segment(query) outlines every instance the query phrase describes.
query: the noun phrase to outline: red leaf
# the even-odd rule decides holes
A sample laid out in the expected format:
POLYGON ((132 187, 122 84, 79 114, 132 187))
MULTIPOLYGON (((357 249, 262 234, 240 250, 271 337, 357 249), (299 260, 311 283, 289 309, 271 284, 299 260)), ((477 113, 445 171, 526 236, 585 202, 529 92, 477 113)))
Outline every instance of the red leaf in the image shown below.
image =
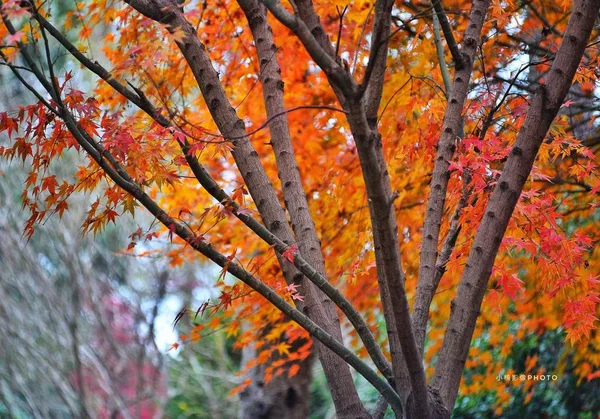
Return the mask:
POLYGON ((300 370, 300 366, 298 364, 294 364, 289 368, 288 373, 288 377, 291 378, 295 376, 298 372, 300 370))
POLYGON ((173 237, 173 235, 175 231, 175 225, 176 224, 172 223, 168 226, 169 232, 169 239, 172 243, 173 237))
POLYGON ((502 274, 498 280, 498 283, 502 289, 503 293, 507 296, 513 300, 516 299, 518 293, 523 290, 523 282, 518 278, 516 274, 508 275, 510 274, 502 274))
POLYGON ((179 212, 178 217, 181 218, 182 214, 184 214, 193 215, 191 211, 187 208, 183 207, 184 208, 181 208, 179 212))
POLYGON ((565 101, 561 107, 568 107, 574 103, 576 103, 572 100, 570 99, 566 101, 565 101))
POLYGON ((289 262, 294 263, 295 255, 297 254, 298 248, 294 245, 295 246, 290 246, 287 250, 283 252, 282 256, 289 261, 289 262))

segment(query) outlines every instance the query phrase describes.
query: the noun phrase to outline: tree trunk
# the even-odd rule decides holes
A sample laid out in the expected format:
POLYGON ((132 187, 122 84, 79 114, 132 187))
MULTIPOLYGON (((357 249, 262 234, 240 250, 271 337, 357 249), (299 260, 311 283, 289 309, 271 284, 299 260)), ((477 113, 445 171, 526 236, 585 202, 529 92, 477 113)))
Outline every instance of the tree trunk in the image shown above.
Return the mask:
POLYGON ((455 402, 476 323, 497 253, 512 214, 531 170, 539 149, 570 88, 600 8, 600 0, 577 0, 574 4, 565 35, 547 76, 546 82, 538 87, 528 110, 527 116, 522 126, 493 193, 486 207, 485 214, 476 234, 457 292, 456 298, 451 302, 451 312, 443 344, 439 353, 432 384, 440 393, 447 408, 451 411, 455 402))
MULTIPOLYGON (((267 365, 259 365, 251 369, 244 377, 251 379, 251 384, 240 393, 240 405, 238 419, 304 419, 308 417, 310 408, 310 383, 312 376, 312 357, 308 357, 302 364, 300 369, 296 375, 290 378, 286 373, 275 377, 268 383, 264 383, 264 373, 267 365)), ((250 346, 243 348, 242 357, 242 365, 257 357, 256 350, 250 346)))

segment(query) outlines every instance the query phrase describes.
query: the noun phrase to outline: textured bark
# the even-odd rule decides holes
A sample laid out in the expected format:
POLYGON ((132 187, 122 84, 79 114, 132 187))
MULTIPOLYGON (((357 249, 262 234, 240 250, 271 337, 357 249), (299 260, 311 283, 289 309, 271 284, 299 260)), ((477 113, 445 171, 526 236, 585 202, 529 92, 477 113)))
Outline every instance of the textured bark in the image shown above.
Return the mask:
MULTIPOLYGON (((389 301, 382 297, 385 311, 392 313, 394 324, 387 324, 396 330, 402 351, 403 359, 392 359, 392 363, 397 365, 406 364, 411 385, 411 395, 414 405, 416 417, 429 418, 430 412, 425 376, 420 354, 414 338, 406 292, 404 286, 405 277, 401 264, 395 212, 393 208, 393 198, 389 176, 382 148, 381 136, 377 129, 372 129, 368 121, 362 94, 367 86, 359 86, 337 61, 333 61, 324 42, 324 38, 310 2, 304 4, 305 12, 297 8, 302 20, 295 15, 290 15, 278 2, 267 2, 267 7, 277 18, 297 35, 312 58, 323 70, 347 113, 347 119, 356 144, 368 196, 371 222, 373 230, 376 258, 378 272, 382 272, 384 285, 380 288, 387 290, 389 301)), ((396 387, 401 388, 398 381, 396 387)))
MULTIPOLYGON (((320 47, 327 55, 340 63, 340 58, 335 56, 335 51, 327 33, 321 23, 319 15, 315 11, 312 0, 296 0, 295 3, 298 16, 306 26, 320 47)), ((332 89, 342 104, 346 103, 345 102, 344 88, 335 84, 331 84, 332 89)), ((350 77, 348 81, 352 80, 350 77)))
POLYGON ((432 385, 438 390, 447 408, 451 410, 454 405, 476 322, 498 250, 512 214, 533 165, 535 158, 549 128, 568 92, 600 8, 600 0, 576 0, 563 40, 548 74, 546 83, 539 86, 504 168, 486 208, 482 222, 476 234, 456 296, 451 305, 451 312, 442 348, 439 354, 432 385))
MULTIPOLYGON (((389 363, 383 355, 368 326, 360 314, 340 292, 330 284, 326 277, 320 273, 298 253, 293 262, 294 266, 301 272, 333 301, 347 317, 356 330, 378 369, 389 379, 391 372, 389 363)), ((36 20, 57 40, 84 66, 104 80, 119 93, 137 106, 160 125, 166 128, 177 128, 155 108, 140 90, 130 83, 127 87, 111 77, 109 72, 99 64, 90 60, 73 45, 54 27, 40 15, 36 15, 36 20)), ((241 211, 237 203, 231 199, 189 151, 189 144, 185 142, 180 143, 181 149, 194 175, 199 182, 213 198, 230 209, 236 217, 268 244, 274 248, 278 254, 283 254, 290 249, 281 239, 274 235, 255 219, 241 211)))
MULTIPOLYGON (((26 82, 15 68, 11 68, 18 80, 32 93, 53 113, 64 121, 67 128, 79 144, 115 184, 133 197, 154 216, 165 227, 173 228, 173 232, 194 249, 222 268, 227 267, 228 272, 242 281, 307 331, 312 337, 320 341, 330 350, 336 354, 365 378, 393 405, 400 405, 400 400, 390 385, 339 341, 333 337, 308 317, 288 303, 272 289, 243 268, 232 261, 227 257, 212 248, 209 243, 197 239, 195 233, 191 231, 187 225, 176 220, 163 210, 144 190, 141 186, 134 181, 112 155, 99 144, 84 130, 79 126, 74 116, 62 106, 60 99, 58 109, 43 99, 33 86, 26 82)), ((33 60, 26 53, 21 50, 35 75, 42 84, 47 81, 33 60)), ((353 411, 343 413, 349 417, 365 417, 361 412, 353 411)))
MULTIPOLYGON (((325 276, 319 273, 300 255, 296 255, 293 262, 297 269, 334 301, 351 322, 379 370, 389 380, 392 374, 390 365, 383 355, 379 346, 361 315, 354 309, 350 303, 337 289, 330 285, 325 276)), ((41 16, 36 15, 36 20, 56 39, 83 65, 103 79, 117 91, 145 112, 159 124, 165 128, 173 127, 172 123, 159 112, 145 97, 141 91, 132 85, 126 86, 110 77, 110 73, 99 64, 90 60, 80 52, 55 28, 41 16)), ((282 254, 290 248, 252 217, 238 211, 239 207, 219 186, 193 155, 189 154, 189 145, 185 143, 180 143, 184 155, 192 171, 200 184, 219 202, 231 209, 240 220, 269 245, 273 246, 278 254, 282 254)), ((264 397, 264 393, 269 393, 269 389, 262 385, 259 390, 248 392, 257 397, 264 397)), ((277 388, 273 387, 273 393, 281 394, 279 383, 277 388)), ((246 400, 246 404, 252 404, 252 400, 246 400)), ((258 385, 258 378, 252 385, 258 385)))
MULTIPOLYGON (((263 97, 269 123, 271 142, 275 156, 279 178, 283 186, 284 202, 288 211, 300 253, 309 264, 322 276, 326 277, 325 266, 321 246, 309 208, 300 173, 292 143, 284 102, 284 84, 276 55, 277 48, 274 42, 271 29, 267 21, 266 7, 256 0, 237 0, 245 14, 254 39, 260 66, 260 75, 263 88, 263 97)), ((337 339, 343 341, 338 317, 334 305, 330 299, 314 287, 309 287, 306 292, 311 293, 311 300, 320 302, 313 309, 319 311, 319 316, 329 324, 327 330, 334 332, 337 339)), ((344 411, 349 400, 348 395, 359 400, 355 388, 340 388, 332 386, 333 398, 337 411, 344 411)), ((328 368, 324 368, 329 383, 333 384, 338 381, 337 375, 345 372, 328 368)), ((322 363, 331 362, 336 355, 319 348, 320 342, 315 343, 319 352, 323 354, 322 363)))
MULTIPOLYGON (((377 122, 384 84, 390 33, 391 29, 391 14, 393 6, 393 1, 379 0, 375 3, 374 24, 373 33, 379 34, 376 38, 380 39, 379 53, 370 55, 369 64, 372 68, 368 83, 365 87, 364 103, 367 122, 372 130, 377 130, 377 122)), ((393 304, 388 290, 384 267, 386 263, 381 252, 375 252, 378 283, 383 306, 391 358, 395 385, 402 399, 407 417, 414 417, 414 406, 413 399, 409 397, 411 393, 411 384, 408 370, 402 350, 394 316, 391 308, 393 304)), ((374 240, 377 243, 381 241, 374 230, 374 240)), ((379 166, 385 169, 385 161, 380 161, 379 166)), ((382 153, 379 158, 383 157, 382 153)))
POLYGON ((325 74, 340 103, 345 104, 347 99, 356 97, 358 93, 358 86, 349 73, 349 68, 342 68, 339 57, 336 57, 331 53, 332 47, 328 41, 325 43, 322 35, 320 43, 313 34, 320 34, 323 30, 319 23, 318 16, 311 20, 312 23, 316 18, 317 25, 311 30, 302 18, 295 14, 291 14, 277 1, 274 2, 262 0, 272 14, 282 23, 294 32, 312 58, 325 74))
MULTIPOLYGON (((365 95, 364 99, 366 116, 371 128, 376 128, 378 111, 380 107, 385 77, 387 58, 387 54, 391 29, 391 17, 394 0, 377 0, 375 4, 374 26, 373 31, 377 38, 372 47, 368 65, 371 69, 369 70, 367 84, 362 87, 365 88, 365 95)), ((366 82, 363 78, 363 84, 366 82)))
MULTIPOLYGON (((337 57, 310 0, 292 2, 294 15, 275 1, 264 1, 278 19, 294 31, 314 60, 323 70, 342 105, 356 143, 365 182, 373 231, 378 278, 391 349, 394 377, 385 373, 387 362, 377 361, 380 353, 369 351, 386 380, 382 378, 343 345, 339 323, 332 300, 340 307, 360 334, 364 325, 342 295, 327 282, 320 244, 306 200, 285 114, 283 86, 264 6, 256 0, 238 0, 247 15, 257 48, 271 138, 287 208, 292 222, 291 227, 257 153, 248 139, 244 124, 231 106, 205 49, 175 0, 127 0, 135 8, 173 31, 185 30, 186 38, 176 41, 189 65, 212 115, 223 136, 234 144, 233 155, 266 226, 234 208, 233 213, 280 254, 297 242, 300 251, 293 264, 280 258, 286 282, 302 284, 306 301, 297 310, 261 281, 204 242, 198 241, 191 230, 161 209, 127 173, 117 160, 77 124, 75 117, 63 106, 53 77, 47 79, 32 60, 26 61, 41 84, 55 100, 48 102, 38 93, 37 98, 63 120, 78 142, 116 184, 133 196, 165 226, 174 227, 174 232, 192 247, 243 281, 310 333, 325 370, 339 417, 370 417, 359 400, 348 365, 356 369, 393 405, 398 415, 404 404, 406 418, 447 418, 454 404, 480 306, 500 243, 540 145, 568 90, 600 6, 600 0, 576 0, 573 14, 546 84, 539 87, 478 230, 452 309, 442 349, 439 354, 432 388, 426 386, 422 357, 429 306, 459 230, 458 217, 467 200, 464 195, 452 221, 450 231, 438 256, 440 226, 448 179, 447 167, 462 129, 462 111, 482 26, 490 0, 474 0, 459 57, 453 52, 457 66, 433 174, 424 233, 415 319, 411 320, 404 283, 392 190, 377 123, 377 116, 385 74, 387 42, 390 31, 391 0, 376 0, 370 59, 362 83, 358 84, 337 57)), ((307 367, 291 380, 280 376, 268 385, 261 385, 262 369, 258 367, 250 373, 256 381, 242 396, 241 417, 306 417, 310 371, 307 367)), ((139 89, 107 79, 110 85, 166 127, 172 123, 157 112, 139 89)), ((231 201, 193 157, 186 156, 192 170, 206 190, 222 202, 231 201)), ((103 78, 109 74, 96 63, 87 62, 86 66, 103 78)), ((375 341, 369 333, 362 337, 367 348, 375 341)), ((71 54, 81 60, 82 53, 67 48, 71 54)), ((383 400, 379 403, 378 416, 384 409, 383 400)), ((436 11, 444 13, 438 1, 436 11)), ((184 154, 188 145, 182 143, 184 154)))
POLYGON ((317 42, 329 56, 334 57, 335 51, 326 32, 321 24, 320 19, 314 8, 312 0, 296 0, 296 6, 300 17, 304 22, 317 42))
POLYGON ((454 154, 462 123, 462 112, 467 95, 474 62, 481 38, 481 32, 487 11, 490 5, 490 0, 475 0, 472 6, 469 18, 470 22, 466 28, 461 50, 462 58, 462 66, 456 69, 452 87, 449 97, 438 147, 430 186, 425 223, 423 229, 420 256, 419 274, 416 299, 413 314, 413 321, 417 343, 421 355, 423 352, 430 305, 440 280, 436 275, 436 263, 438 256, 438 248, 441 222, 445 204, 448 182, 450 175, 448 168, 454 154))
POLYGON ((432 2, 435 12, 434 19, 437 18, 439 26, 440 26, 444 35, 447 44, 456 66, 457 70, 459 70, 463 68, 465 64, 464 59, 459 49, 457 44, 441 0, 433 0, 432 2))
MULTIPOLYGON (((396 219, 389 175, 383 154, 381 136, 377 131, 370 129, 362 106, 355 105, 349 111, 348 119, 356 144, 367 192, 376 256, 376 263, 382 270, 385 283, 382 288, 386 289, 389 296, 389 305, 385 307, 386 302, 382 297, 385 311, 391 312, 394 319, 394 325, 387 324, 388 328, 395 326, 402 351, 403 359, 392 359, 392 365, 405 362, 408 370, 416 416, 424 419, 429 417, 428 395, 423 367, 413 334, 407 297, 404 285, 405 277, 401 262, 396 219)), ((397 389, 400 387, 402 377, 395 377, 397 389)))

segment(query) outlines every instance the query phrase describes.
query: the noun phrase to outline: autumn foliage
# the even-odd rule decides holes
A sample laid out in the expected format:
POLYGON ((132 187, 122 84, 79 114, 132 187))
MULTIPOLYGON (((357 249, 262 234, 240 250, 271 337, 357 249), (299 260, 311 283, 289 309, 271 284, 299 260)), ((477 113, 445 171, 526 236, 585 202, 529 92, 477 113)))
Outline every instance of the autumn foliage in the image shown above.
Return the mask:
MULTIPOLYGON (((504 188, 502 173, 515 154, 514 145, 551 72, 574 7, 587 7, 597 15, 598 1, 491 1, 474 45, 460 44, 469 28, 471 6, 490 2, 443 0, 448 23, 466 63, 457 63, 446 35, 429 2, 333 1, 264 2, 273 13, 301 16, 308 26, 313 10, 325 32, 308 31, 309 40, 291 23, 267 13, 275 44, 268 59, 256 52, 261 45, 250 29, 259 28, 262 17, 247 17, 255 9, 267 16, 262 3, 251 1, 183 2, 183 6, 166 0, 128 1, 96 0, 73 4, 60 22, 52 18, 53 3, 35 2, 35 11, 15 0, 3 0, 0 58, 38 96, 30 105, 0 113, 0 131, 7 134, 0 155, 24 162, 31 169, 22 194, 23 207, 32 214, 23 232, 26 239, 50 216, 68 217, 68 197, 76 190, 95 195, 82 230, 94 234, 123 215, 147 208, 157 219, 133 232, 126 252, 140 256, 164 254, 174 266, 196 257, 210 249, 220 254, 221 273, 214 278, 221 296, 180 314, 208 318, 174 344, 202 344, 203 334, 223 327, 239 349, 253 344, 258 356, 246 366, 248 370, 264 363, 264 382, 279 376, 295 377, 315 347, 306 330, 249 286, 229 278, 244 269, 292 305, 306 303, 310 281, 283 281, 282 265, 290 269, 312 260, 296 220, 313 223, 325 264, 323 272, 312 266, 358 310, 386 358, 393 362, 381 292, 384 260, 378 260, 373 224, 382 206, 367 195, 369 166, 364 160, 358 113, 363 112, 366 130, 380 134, 381 152, 389 178, 389 209, 395 216, 404 288, 412 310, 422 269, 424 229, 444 131, 451 133, 444 191, 433 262, 441 275, 432 295, 427 333, 415 347, 422 352, 427 382, 433 380, 461 279, 494 191, 504 188), (280 236, 280 221, 270 221, 255 190, 272 188, 270 184, 251 185, 259 176, 242 152, 261 163, 299 244, 280 236), (376 110, 360 110, 337 77, 382 84, 376 110), (447 131, 451 102, 460 81, 443 80, 468 68, 473 67, 455 123, 461 130, 447 131), (273 133, 285 119, 302 184, 287 177, 295 166, 282 166, 289 150, 281 147, 273 133), (52 169, 66 152, 81 156, 70 177, 58 178, 52 169), (293 213, 288 187, 305 194, 310 222, 293 213), (337 66, 325 70, 307 44, 323 45, 324 34, 329 35, 327 58, 337 66), (268 241, 248 228, 249 220, 261 220, 266 229, 285 242, 268 241), (190 63, 197 45, 203 45, 209 67, 196 70, 190 63), (374 40, 387 45, 387 67, 379 75, 374 40), (264 75, 272 61, 278 64, 281 81, 264 75), (286 113, 272 113, 276 94, 281 94, 286 113), (199 182, 198 166, 214 182, 213 190, 199 182), (61 67, 53 62, 67 50, 70 61, 61 67), (216 70, 216 80, 204 80, 209 68, 216 70), (387 33, 378 22, 388 19, 387 33), (127 181, 119 185, 112 173, 127 181), (223 97, 211 96, 221 88, 223 97)), ((511 395, 498 389, 499 374, 546 374, 531 357, 525 371, 506 371, 502 363, 514 345, 526 336, 559 329, 572 350, 576 374, 583 380, 598 379, 600 343, 596 329, 600 287, 598 129, 596 108, 599 58, 596 30, 592 31, 568 96, 558 104, 557 114, 543 140, 502 237, 472 337, 480 343, 470 349, 465 367, 478 373, 459 387, 462 396, 497 389, 497 415, 511 395)), ((341 316, 347 347, 364 360, 371 356, 356 330, 341 316)), ((367 89, 366 105, 378 92, 367 89)), ((442 391, 444 404, 456 400, 442 391)))

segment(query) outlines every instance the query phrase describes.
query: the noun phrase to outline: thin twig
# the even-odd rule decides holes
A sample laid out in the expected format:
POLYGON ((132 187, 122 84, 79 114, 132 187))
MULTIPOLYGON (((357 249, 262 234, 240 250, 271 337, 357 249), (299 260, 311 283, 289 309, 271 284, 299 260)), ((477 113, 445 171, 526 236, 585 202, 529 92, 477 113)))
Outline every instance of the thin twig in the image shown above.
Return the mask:
POLYGON ((341 40, 343 21, 344 16, 348 9, 348 8, 347 4, 341 12, 340 11, 338 6, 336 6, 337 13, 338 11, 339 20, 338 35, 336 45, 335 56, 339 58, 339 52, 341 40))
POLYGON ((446 13, 440 0, 433 0, 432 4, 435 10, 435 12, 439 20, 441 28, 447 43, 449 49, 454 61, 456 69, 462 68, 464 64, 463 58, 453 34, 452 29, 448 20, 446 13))

